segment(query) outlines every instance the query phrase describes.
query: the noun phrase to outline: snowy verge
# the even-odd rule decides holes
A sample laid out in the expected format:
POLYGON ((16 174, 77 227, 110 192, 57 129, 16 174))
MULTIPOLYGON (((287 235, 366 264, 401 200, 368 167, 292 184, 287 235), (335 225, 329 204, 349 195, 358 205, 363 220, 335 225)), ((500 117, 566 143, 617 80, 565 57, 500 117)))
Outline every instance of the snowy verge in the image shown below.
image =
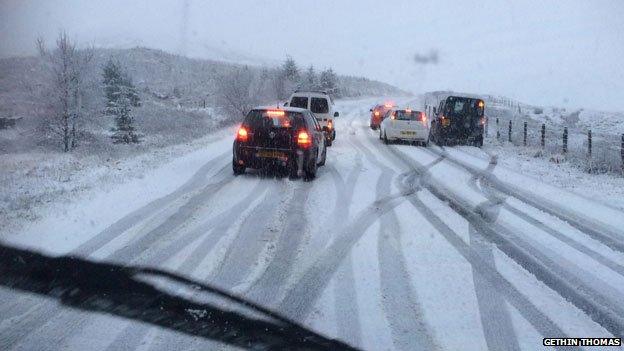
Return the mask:
MULTIPOLYGON (((174 190, 193 174, 202 165, 201 161, 226 151, 232 139, 226 137, 234 134, 233 128, 225 128, 207 134, 203 137, 179 144, 160 148, 154 148, 138 154, 130 151, 128 157, 102 159, 99 155, 83 157, 69 153, 25 153, 0 155, 0 240, 21 231, 46 218, 63 216, 67 214, 68 209, 79 204, 89 203, 89 199, 93 200, 98 194, 112 192, 122 185, 133 184, 140 186, 158 182, 146 188, 141 187, 143 192, 136 193, 127 187, 128 195, 121 198, 127 199, 129 204, 143 203, 174 190), (154 177, 155 172, 162 172, 162 168, 169 170, 169 174, 164 174, 154 177), (147 177, 155 180, 145 181, 147 177)), ((119 204, 120 208, 90 208, 96 212, 102 210, 107 213, 113 211, 124 214, 125 204, 119 204)), ((119 147, 131 147, 126 144, 119 147)))
POLYGON ((515 172, 554 186, 583 196, 620 209, 624 210, 624 178, 611 173, 599 174, 588 173, 570 163, 560 159, 548 159, 535 156, 537 152, 535 148, 514 146, 508 143, 493 143, 484 146, 483 150, 488 153, 498 155, 498 164, 515 171, 515 172))

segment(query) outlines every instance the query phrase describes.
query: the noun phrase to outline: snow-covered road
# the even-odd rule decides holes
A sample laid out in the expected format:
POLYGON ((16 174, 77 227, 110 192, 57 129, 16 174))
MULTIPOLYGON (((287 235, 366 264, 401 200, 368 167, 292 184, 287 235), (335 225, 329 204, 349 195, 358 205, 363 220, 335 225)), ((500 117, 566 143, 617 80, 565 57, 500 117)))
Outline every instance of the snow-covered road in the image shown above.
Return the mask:
MULTIPOLYGON (((340 101, 341 117, 336 120, 337 139, 329 151, 327 165, 320 170, 312 183, 253 172, 235 178, 230 170, 232 133, 225 133, 206 148, 187 155, 117 189, 94 194, 26 228, 23 233, 3 237, 2 245, 54 255, 72 254, 84 258, 73 266, 107 263, 111 269, 141 267, 161 269, 229 293, 270 310, 311 331, 365 350, 541 350, 543 337, 591 337, 624 336, 624 213, 613 206, 562 190, 497 164, 497 155, 472 147, 441 148, 383 144, 368 126, 369 109, 374 100, 340 101)), ((0 349, 33 350, 181 350, 247 347, 251 341, 269 347, 267 335, 244 337, 244 328, 226 323, 204 333, 189 329, 189 323, 210 319, 210 311, 186 309, 185 325, 143 316, 128 299, 121 307, 113 296, 90 303, 71 299, 76 292, 59 292, 54 289, 11 289, 13 278, 4 270, 0 279, 0 349)), ((245 304, 206 293, 205 289, 160 275, 143 274, 135 278, 167 295, 246 316, 252 328, 265 328, 261 322, 271 318, 245 304)))

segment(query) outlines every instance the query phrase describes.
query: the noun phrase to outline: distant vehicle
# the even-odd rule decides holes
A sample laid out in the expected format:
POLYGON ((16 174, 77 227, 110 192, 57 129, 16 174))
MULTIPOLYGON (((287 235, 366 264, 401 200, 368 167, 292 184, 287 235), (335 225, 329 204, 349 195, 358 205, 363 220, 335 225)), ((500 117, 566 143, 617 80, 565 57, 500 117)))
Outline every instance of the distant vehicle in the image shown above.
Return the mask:
POLYGON ((441 101, 437 109, 434 108, 435 118, 431 120, 430 140, 439 145, 457 144, 466 145, 472 145, 480 147, 483 145, 483 140, 485 120, 484 111, 485 104, 482 99, 454 96, 449 96, 441 101))
POLYGON ((281 167, 287 170, 292 179, 301 176, 308 180, 315 178, 318 166, 324 165, 326 161, 326 154, 325 135, 319 123, 310 111, 306 109, 288 107, 284 108, 266 107, 259 107, 250 111, 239 128, 233 146, 233 171, 235 175, 243 174, 247 168, 258 169, 265 167, 281 167))
POLYGON ((339 113, 334 110, 334 104, 329 94, 325 91, 312 91, 296 90, 290 97, 285 106, 308 109, 312 112, 327 135, 327 146, 331 146, 336 137, 336 132, 334 126, 333 118, 339 117, 339 113))
POLYGON ((393 109, 389 110, 380 125, 380 129, 379 138, 383 140, 385 144, 395 141, 406 141, 418 143, 425 146, 427 145, 429 136, 429 129, 426 115, 424 112, 407 109, 393 109))
POLYGON ((386 103, 384 104, 379 104, 370 109, 371 115, 369 125, 371 129, 376 130, 380 127, 381 122, 382 122, 385 115, 394 105, 391 103, 386 103))

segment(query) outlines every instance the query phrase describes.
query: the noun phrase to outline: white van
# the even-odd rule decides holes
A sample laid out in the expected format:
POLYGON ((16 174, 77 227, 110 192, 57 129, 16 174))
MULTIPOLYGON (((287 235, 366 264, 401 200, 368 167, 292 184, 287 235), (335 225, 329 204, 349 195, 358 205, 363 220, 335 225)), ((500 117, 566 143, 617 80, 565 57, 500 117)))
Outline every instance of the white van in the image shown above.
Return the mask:
POLYGON ((334 110, 334 105, 333 101, 327 92, 323 91, 312 91, 296 90, 290 97, 286 105, 292 107, 302 108, 310 110, 314 114, 322 128, 326 131, 327 139, 327 145, 331 146, 332 142, 335 138, 336 134, 334 127, 333 118, 338 117, 339 113, 334 110))

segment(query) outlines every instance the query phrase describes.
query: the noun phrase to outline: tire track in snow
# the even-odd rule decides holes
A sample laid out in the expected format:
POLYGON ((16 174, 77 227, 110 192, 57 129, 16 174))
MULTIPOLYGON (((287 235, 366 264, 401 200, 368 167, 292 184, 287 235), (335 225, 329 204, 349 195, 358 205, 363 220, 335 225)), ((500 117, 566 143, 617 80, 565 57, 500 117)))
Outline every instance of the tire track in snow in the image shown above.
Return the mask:
MULTIPOLYGON (((534 276, 585 313, 592 319, 614 335, 620 335, 624 333, 624 313, 622 307, 607 296, 581 281, 574 275, 568 275, 566 270, 557 263, 542 253, 531 250, 531 246, 522 239, 500 225, 491 224, 484 220, 481 214, 464 201, 454 196, 440 184, 435 184, 434 178, 427 176, 423 184, 432 194, 440 200, 447 203, 451 208, 476 228, 478 233, 482 235, 489 241, 495 243, 500 250, 523 267, 534 276)), ((394 148, 390 146, 389 151, 395 154, 397 158, 420 174, 428 173, 423 166, 394 148)))
MULTIPOLYGON (((605 256, 601 253, 579 242, 537 219, 525 212, 511 205, 506 202, 507 195, 494 188, 490 184, 485 182, 481 183, 483 176, 475 174, 471 178, 471 186, 475 191, 480 192, 488 199, 488 204, 481 205, 480 212, 488 219, 497 218, 499 209, 504 209, 536 228, 552 236, 562 242, 609 268, 624 277, 624 266, 605 256), (493 205, 497 206, 495 212, 489 210, 493 205)), ((490 161, 485 173, 492 173, 494 166, 497 162, 497 155, 490 155, 490 161)))
POLYGON ((442 148, 441 150, 431 149, 432 152, 445 157, 445 159, 453 163, 474 175, 480 176, 483 182, 487 183, 498 190, 548 214, 558 218, 584 233, 590 236, 615 250, 619 251, 624 253, 624 233, 620 230, 613 228, 607 224, 601 223, 577 212, 565 209, 550 200, 543 198, 502 181, 495 175, 484 171, 466 162, 451 156, 442 148))
MULTIPOLYGON (((352 345, 362 345, 362 335, 358 302, 357 298, 356 281, 352 255, 349 253, 336 272, 336 279, 334 285, 334 305, 336 320, 338 337, 352 345)), ((355 166, 350 172, 345 183, 344 181, 337 183, 338 188, 335 205, 335 211, 331 225, 334 241, 338 236, 343 231, 350 216, 350 209, 357 181, 362 171, 362 153, 356 150, 355 166)), ((354 135, 349 135, 347 139, 352 148, 354 135)))
MULTIPOLYGON (((171 204, 181 197, 196 190, 205 181, 206 176, 220 160, 226 157, 227 152, 209 161, 196 172, 186 183, 170 194, 155 200, 119 220, 74 250, 71 254, 86 256, 96 251, 124 233, 128 229, 149 217, 154 213, 171 204)), ((60 318, 62 322, 57 324, 63 326, 65 330, 57 332, 51 339, 62 341, 69 331, 68 325, 79 325, 84 319, 76 320, 73 311, 64 310, 61 306, 45 300, 40 300, 35 303, 39 306, 30 309, 23 313, 18 323, 1 330, 3 334, 11 335, 10 345, 14 345, 36 333, 42 333, 40 329, 45 327, 51 320, 60 318)), ((200 194, 204 193, 208 189, 212 190, 217 189, 234 179, 231 177, 220 180, 216 183, 208 184, 200 194)), ((142 241, 143 245, 134 253, 138 254, 148 249, 151 242, 142 241)), ((123 251, 126 255, 121 258, 129 262, 133 256, 123 251)), ((224 176, 224 167, 215 176, 220 177, 224 176)), ((20 304, 27 297, 22 297, 14 304, 20 304)), ((160 239, 156 236, 152 241, 160 239)), ((56 329, 55 325, 49 327, 56 329)))
MULTIPOLYGON (((156 265, 171 257, 201 236, 206 236, 187 258, 181 264, 175 271, 183 275, 191 275, 195 269, 219 240, 224 237, 231 226, 259 197, 268 191, 260 180, 246 197, 233 206, 205 222, 169 245, 158 253, 154 254, 151 259, 142 264, 147 266, 156 265)), ((147 326, 139 324, 128 324, 110 344, 106 350, 112 351, 123 350, 133 350, 139 347, 143 339, 148 332, 157 328, 147 326)), ((157 348, 162 350, 179 349, 190 345, 188 337, 174 336, 157 348)), ((256 206, 262 206, 262 202, 256 206)))
POLYGON ((308 225, 306 206, 309 195, 312 188, 312 182, 302 184, 294 190, 293 198, 287 203, 288 215, 277 237, 274 241, 276 246, 274 255, 266 268, 262 274, 251 286, 245 294, 245 296, 262 305, 269 305, 279 297, 280 291, 285 286, 301 247, 308 225))
POLYGON ((353 246, 363 234, 366 229, 376 222, 379 216, 391 210, 403 202, 405 197, 412 195, 413 190, 381 197, 358 213, 336 240, 322 253, 312 266, 307 269, 288 292, 279 305, 279 309, 293 320, 304 320, 311 308, 327 285, 340 264, 350 251, 353 246))
MULTIPOLYGON (((406 261, 401 248, 401 238, 399 221, 394 210, 381 217, 378 238, 378 261, 381 281, 382 305, 392 333, 394 347, 399 350, 435 350, 439 348, 433 337, 432 331, 424 319, 423 309, 410 283, 410 277, 406 267, 406 261)), ((395 175, 394 171, 379 161, 373 152, 365 146, 359 143, 358 147, 362 149, 368 160, 383 171, 378 181, 378 188, 384 193, 390 193, 391 181, 395 175)), ((432 167, 440 161, 436 160, 427 167, 432 167)))
MULTIPOLYGON (((518 339, 513 327, 510 314, 503 298, 472 265, 473 283, 477 300, 484 336, 489 349, 494 350, 520 350, 518 339)), ((470 245, 483 259, 487 264, 496 269, 496 264, 493 253, 494 248, 491 243, 481 240, 482 235, 478 234, 473 226, 469 225, 468 232, 470 245)), ((483 214, 483 217, 491 222, 495 222, 505 201, 505 199, 483 191, 487 199, 476 207, 477 211, 483 214)), ((482 193, 478 186, 479 177, 473 175, 469 181, 469 187, 478 193, 482 193)), ((497 164, 497 157, 492 157, 485 172, 492 173, 497 164)))
MULTIPOLYGON (((169 205, 183 196, 193 191, 206 185, 206 175, 214 168, 215 164, 219 164, 224 161, 230 152, 226 152, 209 161, 203 166, 185 183, 173 192, 165 196, 155 200, 144 206, 126 215, 72 251, 73 254, 80 256, 88 256, 119 236, 132 227, 148 218, 153 214, 169 205)), ((221 185, 231 181, 231 178, 219 179, 214 185, 221 185)), ((219 173, 223 173, 223 167, 219 173)))
POLYGON ((264 248, 274 242, 276 234, 276 230, 267 227, 272 224, 275 215, 280 216, 277 212, 287 204, 287 200, 284 196, 287 184, 283 181, 269 181, 271 182, 269 191, 261 205, 257 206, 247 218, 243 222, 224 258, 219 265, 210 275, 206 280, 229 291, 243 281, 253 269, 254 265, 258 263, 259 256, 264 248))
MULTIPOLYGON (((407 199, 421 214, 455 249, 473 268, 480 275, 489 282, 493 289, 503 296, 534 328, 544 336, 555 335, 568 336, 551 319, 542 312, 527 298, 521 293, 504 277, 492 266, 486 261, 457 234, 443 222, 441 218, 421 201, 419 196, 413 196, 407 199)), ((413 173, 420 173, 419 184, 411 184, 416 177, 408 177, 409 181, 407 187, 412 189, 423 186, 425 179, 431 177, 430 173, 420 165, 414 166, 414 161, 407 160, 401 153, 379 144, 378 150, 388 156, 394 164, 411 168, 413 173)), ((444 159, 440 157, 435 160, 440 162, 444 159)), ((448 203, 445 199, 439 199, 443 202, 448 203)), ((457 214, 463 217, 460 213, 457 214)))
MULTIPOLYGON (((113 253, 108 257, 123 262, 125 266, 129 266, 137 260, 141 261, 141 254, 153 246, 156 242, 164 240, 177 234, 176 230, 180 224, 187 221, 198 207, 217 194, 213 186, 209 186, 189 199, 176 213, 168 218, 165 222, 140 239, 138 245, 134 242, 130 244, 131 249, 120 249, 121 254, 113 253), (167 224, 170 221, 174 223, 167 224)), ((32 322, 27 325, 31 331, 20 336, 23 340, 28 338, 32 332, 45 333, 53 333, 50 337, 61 343, 82 329, 89 320, 88 316, 77 318, 73 311, 69 311, 55 305, 45 312, 46 318, 41 318, 37 315, 32 316, 32 322), (46 329, 46 324, 54 317, 54 324, 46 329), (63 326, 60 331, 57 326, 63 326)), ((184 249, 183 243, 188 244, 192 238, 183 237, 182 240, 175 241, 175 246, 169 248, 167 254, 173 255, 178 252, 172 248, 184 249)), ((171 256, 155 254, 151 263, 157 266, 171 256)), ((192 256, 188 258, 192 261, 200 260, 203 256, 192 256)), ((212 241, 205 240, 206 245, 217 241, 212 241)), ((202 233, 194 232, 195 236, 202 233)), ((255 197, 261 194, 256 192, 255 197)), ((202 253, 197 250, 193 253, 202 253)), ((257 185, 256 191, 260 190, 257 185)))

